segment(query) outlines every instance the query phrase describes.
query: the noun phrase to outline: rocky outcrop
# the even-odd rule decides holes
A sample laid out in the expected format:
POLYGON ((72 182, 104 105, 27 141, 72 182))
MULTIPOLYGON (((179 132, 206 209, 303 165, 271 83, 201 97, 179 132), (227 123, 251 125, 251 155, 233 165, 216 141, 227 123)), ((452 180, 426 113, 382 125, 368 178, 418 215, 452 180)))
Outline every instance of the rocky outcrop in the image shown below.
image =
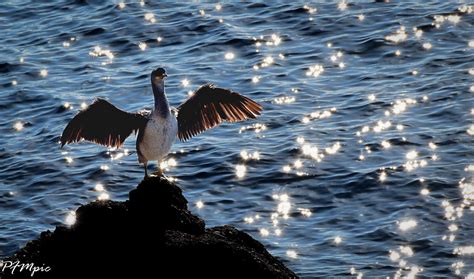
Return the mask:
POLYGON ((231 226, 223 226, 206 229, 204 221, 187 210, 187 201, 183 196, 180 188, 166 179, 159 177, 150 177, 142 181, 129 195, 129 200, 124 202, 108 201, 96 201, 80 207, 76 210, 76 223, 70 227, 58 226, 54 232, 43 232, 38 239, 30 242, 13 256, 4 260, 0 278, 31 278, 32 267, 20 264, 33 264, 35 268, 44 268, 35 272, 33 278, 119 278, 205 278, 296 278, 295 274, 267 252, 263 245, 247 234, 238 230, 231 226), (12 269, 18 261, 18 265, 12 276, 12 269))

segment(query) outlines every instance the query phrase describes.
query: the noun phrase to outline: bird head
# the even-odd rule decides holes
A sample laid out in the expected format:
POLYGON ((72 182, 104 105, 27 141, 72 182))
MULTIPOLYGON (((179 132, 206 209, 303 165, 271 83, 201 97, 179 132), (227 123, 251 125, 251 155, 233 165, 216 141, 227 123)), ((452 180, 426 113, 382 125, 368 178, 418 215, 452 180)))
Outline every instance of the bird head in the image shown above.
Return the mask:
POLYGON ((156 82, 160 82, 167 77, 167 75, 164 69, 165 68, 158 68, 154 70, 153 70, 151 74, 151 77, 152 81, 156 82))

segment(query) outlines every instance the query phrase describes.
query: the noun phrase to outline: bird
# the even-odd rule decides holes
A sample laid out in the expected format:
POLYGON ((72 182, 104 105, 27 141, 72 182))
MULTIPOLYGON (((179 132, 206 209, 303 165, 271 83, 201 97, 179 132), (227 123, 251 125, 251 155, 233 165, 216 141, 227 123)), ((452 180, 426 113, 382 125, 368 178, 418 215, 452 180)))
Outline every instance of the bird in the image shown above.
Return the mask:
MULTIPOLYGON (((64 145, 85 140, 104 146, 119 148, 132 133, 136 134, 136 147, 138 162, 144 166, 145 178, 148 177, 147 165, 151 161, 157 161, 159 166, 160 161, 164 159, 170 151, 173 144, 177 138, 184 142, 195 136, 224 122, 236 122, 258 117, 261 113, 263 106, 251 99, 231 90, 217 87, 210 83, 202 85, 181 104, 175 109, 170 107, 165 90, 165 80, 168 76, 164 68, 159 67, 151 72, 151 84, 154 97, 154 106, 152 111, 128 112, 118 108, 103 98, 96 98, 90 105, 78 112, 66 126, 60 138, 61 149, 64 145)), ((161 169, 157 173, 161 175, 161 169)))

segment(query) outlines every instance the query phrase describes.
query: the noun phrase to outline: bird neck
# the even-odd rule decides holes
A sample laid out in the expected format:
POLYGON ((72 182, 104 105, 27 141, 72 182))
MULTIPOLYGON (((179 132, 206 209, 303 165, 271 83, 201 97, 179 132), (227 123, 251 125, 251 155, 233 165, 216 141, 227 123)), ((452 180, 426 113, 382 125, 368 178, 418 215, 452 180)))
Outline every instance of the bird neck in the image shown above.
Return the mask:
POLYGON ((170 114, 170 110, 168 101, 165 93, 165 89, 164 80, 159 81, 159 82, 152 80, 152 86, 154 97, 155 104, 154 105, 154 111, 159 115, 165 118, 170 114))

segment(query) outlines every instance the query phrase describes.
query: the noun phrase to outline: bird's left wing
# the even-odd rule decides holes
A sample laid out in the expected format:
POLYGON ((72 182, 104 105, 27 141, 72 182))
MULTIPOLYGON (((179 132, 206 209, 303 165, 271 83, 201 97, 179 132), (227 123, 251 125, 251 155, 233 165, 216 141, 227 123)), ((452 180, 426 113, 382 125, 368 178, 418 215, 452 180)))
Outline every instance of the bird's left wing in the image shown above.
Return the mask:
POLYGON ((77 142, 83 139, 102 145, 110 147, 119 147, 123 144, 125 140, 132 132, 136 132, 144 127, 149 119, 142 113, 130 113, 119 109, 107 101, 103 99, 98 98, 90 105, 85 109, 79 112, 67 125, 63 132, 60 140, 63 147, 66 144, 77 142))
POLYGON ((202 132, 218 125, 224 121, 235 122, 251 118, 256 118, 262 112, 262 106, 251 99, 226 89, 218 88, 211 84, 207 84, 200 87, 194 94, 178 107, 178 136, 180 140, 185 141, 202 132))

